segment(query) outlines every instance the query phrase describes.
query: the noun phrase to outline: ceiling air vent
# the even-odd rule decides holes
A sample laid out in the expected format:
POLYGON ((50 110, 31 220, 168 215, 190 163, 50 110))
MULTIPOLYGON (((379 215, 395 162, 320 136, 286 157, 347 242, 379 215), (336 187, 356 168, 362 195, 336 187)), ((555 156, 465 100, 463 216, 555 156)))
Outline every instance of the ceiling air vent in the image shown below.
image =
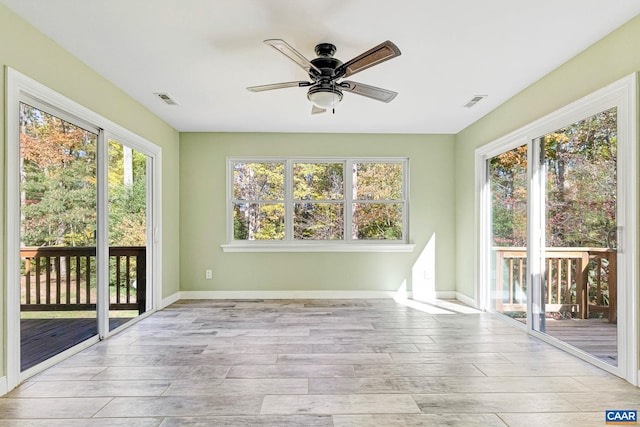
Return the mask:
POLYGON ((178 104, 169 94, 165 93, 154 93, 158 98, 168 105, 178 105, 178 104))
POLYGON ((488 95, 475 95, 465 106, 465 108, 470 108, 472 107, 487 96, 488 95))

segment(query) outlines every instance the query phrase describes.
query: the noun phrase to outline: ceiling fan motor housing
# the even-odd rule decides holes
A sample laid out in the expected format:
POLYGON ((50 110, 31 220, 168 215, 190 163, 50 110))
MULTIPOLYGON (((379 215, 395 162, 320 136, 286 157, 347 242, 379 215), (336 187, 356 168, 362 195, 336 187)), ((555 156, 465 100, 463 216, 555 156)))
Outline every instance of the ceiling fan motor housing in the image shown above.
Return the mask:
POLYGON ((310 77, 321 81, 331 79, 336 77, 336 70, 343 62, 333 57, 336 51, 335 45, 328 43, 322 43, 315 46, 315 51, 318 57, 310 61, 310 62, 322 72, 319 75, 316 70, 312 69, 311 68, 310 77))

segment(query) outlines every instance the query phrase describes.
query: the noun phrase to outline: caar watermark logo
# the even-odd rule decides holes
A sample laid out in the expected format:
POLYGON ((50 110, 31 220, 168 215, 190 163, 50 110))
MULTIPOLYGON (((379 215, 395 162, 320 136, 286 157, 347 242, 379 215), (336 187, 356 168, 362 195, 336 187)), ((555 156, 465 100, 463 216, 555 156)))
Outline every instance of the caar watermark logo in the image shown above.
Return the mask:
POLYGON ((638 425, 637 411, 635 410, 605 410, 605 421, 607 425, 638 425))

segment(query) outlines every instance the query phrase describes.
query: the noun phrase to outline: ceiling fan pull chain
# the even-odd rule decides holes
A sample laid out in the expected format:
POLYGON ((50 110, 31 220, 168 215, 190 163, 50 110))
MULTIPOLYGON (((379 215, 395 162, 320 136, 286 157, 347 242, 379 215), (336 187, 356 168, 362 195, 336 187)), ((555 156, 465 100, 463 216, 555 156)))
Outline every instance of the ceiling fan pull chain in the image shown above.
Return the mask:
POLYGON ((335 80, 333 80, 332 83, 333 94, 332 97, 332 114, 336 115, 335 114, 335 80))

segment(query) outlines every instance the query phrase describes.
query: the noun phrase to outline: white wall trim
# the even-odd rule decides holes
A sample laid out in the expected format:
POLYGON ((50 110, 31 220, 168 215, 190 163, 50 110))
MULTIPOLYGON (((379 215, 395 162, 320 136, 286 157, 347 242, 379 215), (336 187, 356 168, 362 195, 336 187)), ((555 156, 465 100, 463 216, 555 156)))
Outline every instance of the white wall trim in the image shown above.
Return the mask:
POLYGON ((8 384, 6 375, 2 377, 0 377, 0 397, 8 392, 8 389, 7 384, 8 384))
POLYGON ((161 299, 161 301, 159 305, 159 309, 163 309, 176 302, 180 300, 181 298, 181 292, 177 292, 165 298, 161 299))
POLYGON ((384 299, 388 298, 393 299, 399 293, 396 291, 342 291, 332 290, 326 291, 322 290, 304 291, 296 291, 293 290, 289 291, 181 291, 179 300, 200 299, 384 299))
MULTIPOLYGON (((183 291, 175 293, 167 297, 162 300, 161 308, 164 308, 178 301, 192 299, 196 300, 205 299, 385 299, 406 300, 412 298, 412 292, 408 291, 348 291, 332 290, 328 291, 320 290, 313 290, 309 291, 183 291)), ((474 301, 466 296, 454 291, 436 291, 436 300, 441 299, 457 300, 473 307, 474 306, 468 303, 474 301), (462 299, 458 298, 460 295, 462 299)))
POLYGON ((435 294, 435 299, 449 299, 451 300, 456 298, 457 291, 437 291, 436 289, 435 294))
POLYGON ((250 241, 252 242, 237 242, 220 245, 224 252, 385 252, 389 253, 400 252, 413 252, 416 244, 406 243, 380 243, 382 242, 370 243, 346 242, 340 243, 311 242, 299 243, 291 243, 281 242, 273 243, 250 241))
POLYGON ((467 296, 459 292, 455 292, 455 299, 469 306, 475 308, 480 309, 482 308, 478 306, 476 299, 467 296))

